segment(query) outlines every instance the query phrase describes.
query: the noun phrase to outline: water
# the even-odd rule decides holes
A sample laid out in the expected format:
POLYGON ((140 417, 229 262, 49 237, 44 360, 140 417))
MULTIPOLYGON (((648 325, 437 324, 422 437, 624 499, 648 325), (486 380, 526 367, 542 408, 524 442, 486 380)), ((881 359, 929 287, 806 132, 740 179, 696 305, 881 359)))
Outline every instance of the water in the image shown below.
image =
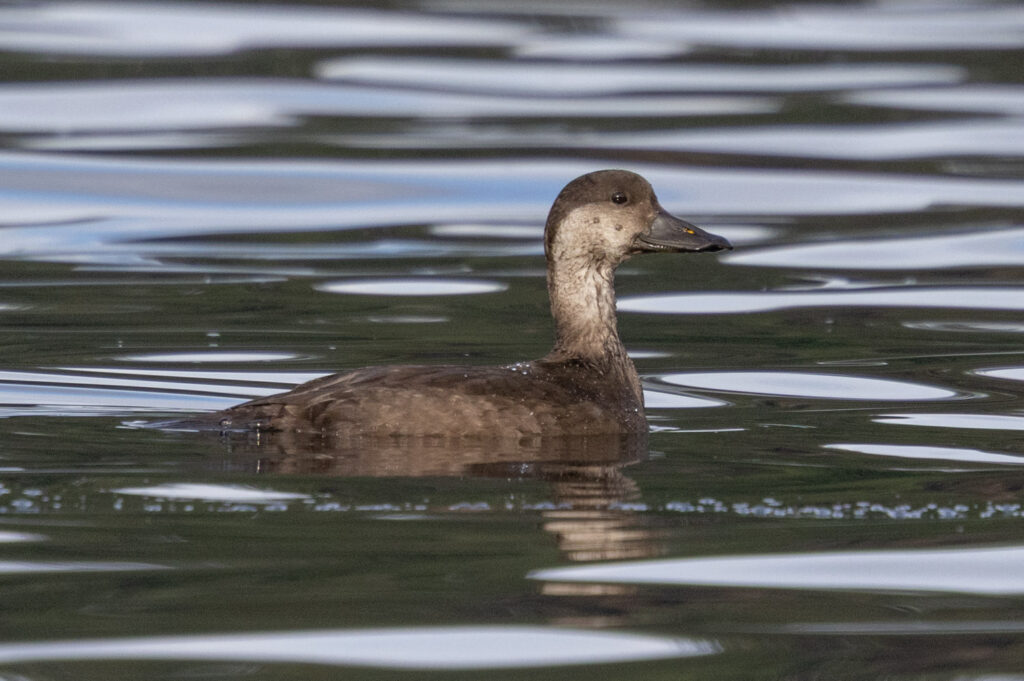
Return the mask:
POLYGON ((397 670, 416 678, 1024 679, 1024 500, 1024 282, 1024 11, 1017 2, 890 2, 822 5, 541 3, 287 3, 37 3, 0 6, 0 650, 3 678, 394 678, 397 670), (650 438, 455 448, 440 442, 351 443, 320 453, 294 437, 247 443, 139 428, 138 423, 223 407, 341 369, 388 363, 505 363, 542 356, 551 344, 540 239, 546 208, 568 179, 602 167, 627 167, 648 176, 668 209, 736 243, 729 255, 637 257, 619 270, 620 329, 645 381, 650 438))

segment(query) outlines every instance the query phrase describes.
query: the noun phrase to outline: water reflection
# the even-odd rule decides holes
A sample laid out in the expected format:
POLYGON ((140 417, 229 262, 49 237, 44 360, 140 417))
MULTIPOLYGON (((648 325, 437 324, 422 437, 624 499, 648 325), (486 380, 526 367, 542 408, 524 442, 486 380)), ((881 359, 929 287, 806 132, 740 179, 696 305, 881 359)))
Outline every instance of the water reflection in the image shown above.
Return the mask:
POLYGON ((957 267, 988 267, 1002 265, 1024 265, 1024 229, 999 230, 965 233, 961 230, 949 234, 900 238, 870 238, 854 241, 848 240, 830 241, 826 243, 800 244, 750 251, 724 257, 731 264, 760 266, 826 269, 906 271, 912 269, 933 269, 957 267), (907 253, 914 253, 912 258, 907 258, 907 253))
POLYGON ((282 432, 229 440, 232 465, 270 474, 295 474, 346 477, 459 477, 534 479, 544 481, 549 487, 549 507, 540 509, 544 530, 554 536, 567 560, 584 561, 632 558, 658 555, 663 551, 660 535, 649 526, 649 518, 628 508, 641 495, 634 481, 624 474, 622 469, 647 457, 647 436, 586 436, 555 438, 524 438, 518 441, 432 437, 366 437, 343 439, 282 432))
POLYGON ((250 80, 239 78, 139 81, 0 86, 0 129, 20 134, 47 133, 60 126, 68 136, 25 140, 24 147, 44 149, 143 148, 149 143, 157 148, 225 146, 239 146, 260 139, 264 128, 302 128, 306 116, 385 117, 401 118, 414 111, 420 118, 515 117, 546 118, 572 110, 580 118, 635 115, 642 110, 647 117, 712 115, 725 116, 777 112, 782 102, 765 96, 687 95, 610 95, 595 99, 565 96, 510 99, 504 95, 481 93, 458 94, 293 80, 250 80), (68 106, 79 114, 68 116, 68 106))
MULTIPOLYGON (((179 379, 196 379, 204 381, 218 382, 218 392, 222 392, 219 387, 228 388, 228 385, 238 383, 256 383, 277 384, 290 387, 328 375, 330 373, 320 372, 256 371, 249 370, 219 371, 214 370, 204 371, 150 368, 144 366, 127 369, 82 367, 62 367, 61 370, 79 373, 163 377, 179 379)), ((260 353, 240 352, 238 353, 215 353, 216 360, 206 353, 173 353, 174 362, 235 361, 245 363, 252 361, 260 361, 260 357, 273 355, 281 360, 294 359, 295 356, 282 353, 260 353)), ((135 361, 147 361, 155 355, 144 355, 135 361)), ((264 394, 257 391, 245 393, 254 396, 264 394)), ((192 389, 194 384, 187 386, 192 389)))
POLYGON ((145 563, 106 561, 20 561, 0 560, 0 575, 5 575, 63 573, 96 573, 119 572, 139 572, 172 569, 166 566, 145 563))
POLYGON ((1024 430, 1024 416, 993 414, 948 413, 941 414, 935 413, 906 413, 904 414, 883 414, 873 419, 876 423, 959 429, 1000 430, 1017 431, 1024 430))
MULTIPOLYGON (((421 225, 425 217, 441 223, 474 222, 485 214, 495 219, 542 223, 551 201, 552 187, 596 167, 614 167, 622 161, 596 158, 585 161, 519 160, 516 180, 509 181, 507 161, 258 161, 238 162, 172 159, 99 158, 83 156, 0 153, 0 170, 5 179, 0 201, 8 226, 1 251, 23 258, 64 254, 75 259, 125 242, 229 234, 278 233, 421 225)), ((1018 182, 995 179, 927 177, 861 172, 810 172, 770 168, 747 169, 632 163, 658 189, 661 202, 668 207, 684 206, 687 214, 770 215, 853 214, 920 210, 938 204, 1016 207, 1024 205, 1018 182)))
POLYGON ((543 235, 543 226, 539 224, 533 225, 500 224, 462 223, 433 225, 430 229, 430 234, 441 237, 478 238, 497 239, 525 240, 533 244, 542 243, 543 235))
POLYGON ((692 372, 661 375, 660 380, 670 384, 718 391, 826 399, 897 401, 937 400, 954 398, 958 393, 946 389, 894 380, 841 375, 775 371, 751 371, 745 372, 692 372))
POLYGON ((1024 333, 1024 324, 1012 321, 995 322, 963 320, 965 321, 902 321, 900 325, 910 329, 918 329, 930 331, 981 333, 1024 333))
POLYGON ((890 307, 974 309, 983 310, 1024 310, 1024 288, 992 287, 907 287, 859 290, 778 291, 731 293, 687 293, 624 297, 619 299, 618 307, 620 311, 666 314, 726 314, 764 312, 799 308, 890 307))
POLYGON ((268 432, 256 434, 233 434, 227 441, 232 456, 241 463, 248 461, 263 473, 311 473, 340 476, 400 477, 490 475, 506 476, 514 470, 524 477, 543 476, 544 466, 568 464, 611 466, 623 466, 643 459, 646 455, 646 435, 624 436, 586 436, 557 438, 525 437, 520 440, 501 439, 394 436, 385 437, 365 436, 344 437, 292 432, 268 432))
POLYGON ((723 400, 706 397, 699 397, 658 390, 644 390, 644 397, 645 409, 683 409, 727 406, 729 403, 723 400))
MULTIPOLYGON (((247 386, 238 388, 228 385, 207 385, 189 382, 143 380, 138 378, 113 378, 90 375, 82 376, 70 374, 53 374, 30 372, 0 371, 0 390, 11 392, 20 391, 30 391, 34 388, 39 388, 39 393, 53 394, 43 387, 55 386, 64 386, 68 393, 68 398, 64 403, 77 404, 71 400, 73 395, 82 395, 85 391, 72 389, 67 386, 87 386, 86 390, 100 386, 131 389, 145 395, 147 389, 157 389, 171 391, 189 391, 193 393, 216 393, 225 395, 236 394, 241 396, 273 394, 261 388, 247 386)), ((87 402, 76 403, 85 406, 87 402)), ((97 389, 96 394, 104 392, 97 389)))
POLYGON ((926 50, 1017 48, 1023 45, 1024 14, 1016 4, 963 3, 955 5, 887 3, 877 3, 872 5, 788 4, 778 9, 735 11, 703 11, 689 12, 682 16, 667 12, 616 20, 616 27, 621 33, 641 39, 673 40, 700 45, 725 45, 740 48, 777 48, 787 50, 915 51, 926 50))
MULTIPOLYGON (((292 385, 324 375, 320 373, 267 372, 263 373, 212 371, 207 372, 141 368, 137 369, 95 368, 62 368, 57 372, 0 371, 0 418, 31 414, 74 415, 78 416, 136 412, 216 410, 236 404, 240 399, 273 394, 282 388, 262 386, 253 383, 292 385)), ((116 358, 125 361, 143 363, 178 363, 282 361, 296 356, 282 353, 224 352, 158 353, 116 358)))
POLYGON ((17 543, 36 542, 47 541, 47 536, 34 533, 11 531, 0 531, 0 544, 17 543))
MULTIPOLYGON (((189 660, 239 660, 228 673, 248 673, 258 662, 448 669, 559 665, 714 652, 704 677, 982 676, 1021 668, 1016 637, 920 642, 814 638, 881 632, 952 631, 1019 633, 1020 555, 909 549, 981 539, 1015 545, 1024 509, 1016 432, 1023 431, 1015 337, 1022 332, 1020 155, 1024 94, 1017 71, 1024 16, 1014 1, 739 4, 439 1, 358 9, 344 3, 40 2, 0 5, 0 210, 4 335, 0 403, 1 442, 0 513, 14 538, 45 530, 37 543, 4 544, 6 628, 23 640, 0 645, 4 664, 66 659, 72 676, 84 660, 160 659, 171 676, 218 674, 189 660), (203 443, 193 435, 122 429, 119 418, 85 419, 73 416, 212 410, 314 378, 326 341, 349 367, 452 352, 442 321, 459 327, 460 351, 487 358, 548 339, 540 276, 541 226, 554 193, 567 179, 602 166, 630 167, 652 179, 665 206, 759 249, 739 249, 725 262, 633 262, 622 272, 623 308, 669 314, 623 320, 648 380, 647 401, 659 454, 646 461, 647 447, 538 443, 313 443, 286 439, 203 443), (424 276, 440 285, 518 282, 480 297, 440 296, 429 304, 312 291, 314 284, 361 283, 379 295, 421 290, 424 276), (557 544, 564 569, 627 560, 617 580, 523 582, 523 565, 544 565, 557 544), (753 632, 767 618, 777 627, 718 645, 670 635, 691 630, 753 632), (710 588, 645 587, 636 577, 667 554, 659 580, 706 579, 710 588), (501 336, 476 309, 485 302, 517 316, 517 336, 501 336), (894 551, 818 555, 813 547, 875 547, 882 539, 894 551), (818 270, 840 270, 829 286, 789 286, 818 270), (572 623, 602 637, 547 626, 494 628, 523 621, 572 623), (369 629, 383 623, 441 623, 472 628, 369 629), (899 371, 866 366, 873 358, 899 358, 899 371), (182 634, 162 639, 123 638, 151 632, 182 634), (625 638, 609 624, 649 633, 625 638), (190 568, 131 571, 133 564, 190 568), (129 567, 104 575, 87 567, 129 567), (987 583, 1011 595, 991 599, 987 583)), ((138 663, 118 662, 116 674, 131 676, 138 663)))
POLYGON ((396 296, 437 296, 483 294, 503 291, 508 287, 504 283, 493 281, 460 279, 462 280, 433 277, 416 279, 411 278, 393 279, 362 279, 334 282, 326 282, 315 286, 316 290, 332 293, 363 295, 396 296))
MULTIPOLYGON (((979 369, 973 372, 978 375, 1006 380, 1017 381, 1024 381, 1024 367, 1007 367, 1005 368, 979 369)), ((1019 326, 1013 331, 1019 331, 1022 330, 1019 326)))
POLYGON ((848 93, 843 98, 853 103, 875 106, 881 106, 904 110, 933 110, 943 112, 961 112, 1002 114, 1016 116, 1024 114, 1024 88, 1008 84, 970 83, 955 87, 917 88, 910 90, 871 90, 848 93))
MULTIPOLYGON (((984 154, 994 158, 1003 157, 1014 158, 1024 154, 1024 127, 1018 119, 1003 121, 958 121, 850 126, 828 125, 737 127, 722 129, 632 131, 627 134, 612 133, 584 134, 576 140, 578 144, 606 148, 634 148, 767 156, 778 158, 807 158, 887 161, 905 159, 965 156, 984 154)), ((539 141, 533 136, 509 141, 510 146, 535 144, 539 141)))
POLYGON ((756 588, 898 590, 1004 595, 1024 595, 1024 575, 1016 568, 1024 558, 1024 548, 1016 546, 994 548, 961 547, 950 549, 833 552, 675 559, 547 569, 536 571, 530 575, 534 579, 562 581, 719 586, 756 588))
POLYGON ((275 352, 242 352, 220 351, 157 353, 139 355, 126 355, 115 358, 123 361, 136 362, 167 363, 238 363, 261 362, 277 362, 297 359, 297 355, 275 352))
POLYGON ((128 3, 49 2, 36 5, 13 4, 0 8, 0 19, 5 27, 0 44, 7 50, 63 54, 144 56, 193 56, 226 54, 247 49, 282 47, 354 47, 454 45, 504 45, 530 32, 523 25, 491 18, 486 21, 421 13, 386 12, 348 8, 327 8, 263 5, 257 13, 244 4, 128 3))
POLYGON ((824 444, 822 448, 853 452, 870 455, 911 459, 938 460, 977 464, 1024 465, 1024 456, 991 452, 974 449, 950 447, 910 445, 841 443, 843 444, 824 444))
POLYGON ((14 382, 0 384, 0 418, 27 415, 84 416, 138 412, 167 411, 193 412, 199 409, 215 410, 229 407, 238 402, 237 398, 199 394, 190 385, 188 394, 142 390, 138 389, 124 390, 14 382))
POLYGON ((140 638, 80 639, 72 641, 25 642, 0 645, 0 663, 100 660, 203 660, 358 666, 397 669, 427 669, 444 670, 520 668, 625 662, 690 657, 720 653, 720 647, 712 641, 607 631, 599 632, 565 628, 518 626, 480 626, 306 631, 259 632, 234 635, 199 635, 140 638))
POLYGON ((638 41, 628 38, 601 33, 594 35, 578 32, 559 35, 558 40, 553 40, 548 37, 540 36, 517 43, 510 52, 517 57, 537 59, 581 60, 590 63, 637 59, 657 59, 683 55, 691 50, 687 46, 670 39, 660 41, 652 40, 638 41))
POLYGON ((818 91, 960 82, 966 74, 961 68, 942 65, 853 64, 774 65, 770 66, 707 64, 696 65, 664 63, 626 64, 558 63, 533 61, 409 58, 346 58, 320 62, 316 72, 321 78, 358 83, 451 91, 492 92, 519 95, 600 95, 632 93, 695 91, 700 92, 769 92, 818 91))
POLYGON ((261 504, 268 504, 284 501, 301 500, 311 498, 305 494, 282 492, 229 485, 222 485, 201 483, 167 483, 142 487, 124 487, 111 490, 113 494, 146 497, 162 500, 187 500, 225 502, 239 502, 261 504))

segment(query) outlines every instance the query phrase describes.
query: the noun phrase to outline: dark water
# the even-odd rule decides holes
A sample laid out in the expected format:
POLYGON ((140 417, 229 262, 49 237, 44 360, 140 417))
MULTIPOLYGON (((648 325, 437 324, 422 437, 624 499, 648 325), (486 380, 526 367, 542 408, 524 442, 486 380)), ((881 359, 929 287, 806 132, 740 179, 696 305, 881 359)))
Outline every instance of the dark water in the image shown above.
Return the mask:
POLYGON ((1017 2, 897 2, 776 5, 651 3, 627 7, 597 1, 570 3, 397 2, 374 8, 334 3, 17 3, 0 6, 0 658, 3 679, 274 678, 421 678, 1024 679, 1024 8, 1017 2), (504 363, 543 355, 551 342, 539 234, 549 202, 578 173, 623 166, 648 176, 668 209, 733 240, 738 249, 725 256, 635 258, 619 271, 620 328, 645 380, 652 432, 647 442, 564 442, 506 450, 404 442, 312 453, 300 442, 242 443, 134 428, 136 422, 221 407, 339 369, 386 363, 504 363))

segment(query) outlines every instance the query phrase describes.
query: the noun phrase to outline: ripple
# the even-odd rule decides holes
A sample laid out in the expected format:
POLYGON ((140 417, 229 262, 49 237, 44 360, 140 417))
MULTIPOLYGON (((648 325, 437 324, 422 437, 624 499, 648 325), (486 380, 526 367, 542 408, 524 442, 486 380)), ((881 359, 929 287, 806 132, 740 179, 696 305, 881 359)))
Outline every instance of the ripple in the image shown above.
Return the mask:
POLYGON ((4 50, 62 54, 140 56, 188 56, 228 54, 242 50, 281 47, 332 47, 336 48, 404 46, 506 45, 530 32, 520 24, 491 17, 485 21, 420 13, 388 12, 343 8, 261 6, 257 14, 244 4, 199 5, 182 3, 49 2, 43 5, 8 5, 0 8, 0 21, 6 26, 0 44, 4 50))
POLYGON ((875 90, 850 93, 844 96, 845 100, 854 103, 875 106, 885 106, 902 109, 932 110, 946 112, 966 112, 1000 114, 1018 116, 1024 114, 1024 88, 1017 85, 993 84, 963 84, 956 87, 930 88, 915 88, 911 90, 875 90))
POLYGON ((887 444, 825 444, 822 448, 840 450, 876 456, 894 457, 908 459, 938 460, 977 464, 991 464, 1024 465, 1024 456, 996 453, 973 449, 945 447, 897 445, 887 444))
POLYGON ((946 321, 924 321, 922 322, 904 322, 900 324, 906 328, 931 331, 952 332, 1012 333, 1024 333, 1024 323, 1002 322, 946 321))
POLYGON ((543 38, 535 41, 522 42, 516 45, 512 53, 519 57, 570 60, 583 60, 588 62, 611 61, 622 59, 645 59, 664 58, 682 55, 688 51, 686 47, 673 40, 640 42, 632 39, 601 35, 593 36, 578 34, 562 34, 557 41, 543 38))
POLYGON ((0 383, 0 405, 17 407, 0 409, 0 417, 28 415, 86 416, 144 410, 177 411, 214 411, 232 406, 238 402, 237 398, 189 393, 160 392, 149 390, 125 390, 76 387, 61 385, 41 385, 33 383, 0 383))
MULTIPOLYGON (((1006 634, 1018 635, 1024 632, 1024 623, 1004 620, 981 621, 973 619, 967 620, 927 621, 922 620, 833 622, 790 623, 784 625, 777 630, 792 634, 811 635, 836 635, 843 636, 868 635, 873 637, 889 635, 904 636, 916 636, 935 635, 952 636, 1006 634)), ((1024 676, 1017 674, 973 674, 957 677, 963 681, 1024 681, 1024 676)))
POLYGON ((12 531, 0 531, 0 543, 22 543, 46 541, 48 538, 44 535, 12 531))
POLYGON ((0 561, 0 574, 72 573, 117 572, 129 572, 171 569, 166 566, 144 563, 119 562, 81 561, 52 561, 48 562, 30 561, 0 561))
POLYGON ((442 224, 431 227, 430 233, 436 236, 448 237, 528 240, 532 242, 538 242, 543 238, 543 226, 500 224, 464 224, 442 224))
POLYGON ((938 269, 942 268, 1011 265, 1024 265, 1024 229, 1008 229, 964 234, 959 233, 936 236, 884 239, 845 240, 767 248, 723 257, 727 263, 743 265, 824 269, 879 270, 938 269))
MULTIPOLYGON (((254 382, 277 383, 289 386, 326 374, 309 372, 196 372, 148 369, 64 368, 61 373, 0 371, 0 418, 27 415, 79 416, 117 414, 142 411, 211 411, 226 408, 237 403, 239 397, 250 398, 279 392, 281 388, 253 385, 254 382), (156 377, 176 380, 152 380, 156 377), (189 379, 218 382, 195 382, 189 379)), ((270 353, 174 353, 120 358, 140 362, 220 362, 232 360, 247 363, 259 360, 269 361, 294 357, 270 353)))
MULTIPOLYGON (((253 142, 253 135, 245 132, 212 132, 193 115, 191 119, 194 131, 156 132, 134 120, 128 125, 129 131, 123 134, 94 132, 86 130, 78 130, 77 134, 54 136, 27 136, 18 141, 18 146, 23 149, 37 151, 89 152, 115 150, 124 152, 169 150, 210 149, 220 147, 237 147, 253 142)), ((253 117, 251 112, 244 120, 236 120, 231 124, 241 127, 253 126, 253 117)), ((46 133, 50 131, 22 122, 23 126, 37 132, 46 133)), ((103 127, 111 126, 110 117, 103 117, 103 127)), ((273 122, 268 121, 267 125, 279 125, 285 122, 279 119, 273 122)), ((202 120, 209 120, 210 116, 204 115, 202 120)))
POLYGON ((958 413, 952 414, 930 414, 926 413, 916 414, 884 414, 872 420, 877 423, 918 426, 941 428, 1018 431, 1024 430, 1024 416, 958 413))
POLYGON ((970 506, 962 504, 942 505, 931 503, 916 506, 904 503, 890 504, 864 500, 853 502, 811 504, 797 499, 791 504, 771 497, 753 501, 734 500, 728 503, 713 497, 703 497, 695 500, 673 500, 662 505, 658 510, 671 513, 707 515, 721 517, 726 514, 749 518, 793 519, 806 518, 847 522, 852 519, 862 520, 873 519, 920 520, 964 520, 969 518, 1010 517, 1020 517, 1022 513, 1021 504, 1002 504, 994 505, 990 502, 983 504, 970 506))
POLYGON ((262 504, 269 504, 281 501, 310 499, 309 495, 256 489, 247 487, 198 483, 168 483, 145 487, 129 487, 113 489, 111 493, 123 495, 150 497, 161 500, 196 500, 222 502, 238 502, 262 504))
POLYGON ((1024 310, 1024 288, 986 287, 898 287, 872 290, 726 293, 684 293, 626 297, 619 300, 617 308, 621 311, 666 314, 729 314, 773 311, 798 308, 889 307, 997 310, 1024 310))
POLYGON ((683 409, 727 406, 728 402, 720 400, 702 397, 697 397, 668 392, 644 389, 644 405, 646 409, 683 409))
POLYGON ((9 85, 0 85, 0 130, 18 133, 52 133, 56 128, 66 134, 28 142, 29 147, 51 149, 76 149, 136 147, 173 148, 176 143, 186 146, 220 143, 237 144, 249 142, 251 137, 219 133, 207 138, 181 134, 190 130, 277 128, 297 128, 305 116, 407 117, 413 110, 420 117, 541 117, 564 116, 568 110, 579 117, 628 116, 632 118, 652 116, 725 115, 776 112, 782 104, 768 97, 692 95, 607 96, 596 100, 568 97, 514 98, 499 95, 443 93, 280 79, 198 78, 190 79, 137 80, 9 85), (150 138, 136 135, 148 132, 155 133, 150 138))
POLYGON ((979 369, 972 372, 977 375, 985 376, 995 378, 1006 380, 1020 381, 1024 381, 1024 367, 1012 367, 1008 368, 979 369))
POLYGON ((365 318, 366 321, 371 323, 392 324, 430 324, 445 323, 451 320, 449 317, 437 315, 436 316, 424 315, 373 315, 365 318))
MULTIPOLYGON (((123 135, 127 132, 158 131, 163 139, 174 141, 167 132, 220 127, 281 126, 294 124, 289 110, 278 103, 278 97, 290 95, 296 98, 296 107, 311 101, 316 89, 298 84, 293 88, 285 81, 269 86, 246 80, 165 79, 157 82, 136 80, 6 85, 0 87, 0 129, 13 132, 48 132, 59 128, 67 133, 115 131, 123 134, 114 137, 97 138, 92 145, 133 143, 134 137, 123 135), (54 104, 59 100, 66 100, 78 113, 72 117, 54 104)), ((81 145, 81 139, 71 141, 81 145)))
POLYGON ((874 378, 855 377, 839 375, 786 372, 695 372, 663 375, 660 380, 676 385, 719 391, 797 397, 849 400, 898 401, 936 400, 956 398, 958 393, 949 390, 920 384, 874 378))
POLYGON ((224 352, 193 352, 163 353, 121 356, 115 359, 125 361, 138 362, 171 363, 177 362, 186 363, 236 363, 285 361, 297 359, 300 357, 289 353, 259 352, 224 352))
POLYGON ((674 40, 691 44, 751 48, 776 48, 786 50, 812 50, 899 51, 1020 48, 1024 43, 1024 14, 1012 4, 966 5, 923 3, 916 6, 897 3, 869 5, 822 5, 787 4, 784 11, 766 10, 731 11, 697 11, 682 13, 655 13, 616 20, 617 33, 641 40, 674 40))
MULTIPOLYGON (((24 258, 65 254, 74 258, 121 243, 130 253, 130 242, 175 237, 360 229, 422 223, 425 215, 438 222, 473 222, 485 214, 501 220, 543 223, 553 195, 567 180, 601 165, 615 166, 616 160, 522 160, 511 176, 508 161, 462 160, 440 164, 435 161, 230 161, 226 160, 108 157, 0 152, 0 172, 5 179, 0 195, 0 208, 6 225, 0 251, 24 258)), ((913 211, 944 204, 1022 207, 1024 199, 1017 182, 992 179, 906 176, 880 173, 696 167, 635 164, 634 168, 653 182, 665 207, 689 215, 808 215, 913 211)))
POLYGON ((426 669, 443 670, 540 667, 681 658, 720 653, 720 646, 710 641, 639 634, 535 626, 479 626, 297 631, 219 635, 200 635, 58 641, 0 644, 0 663, 18 663, 59 660, 203 660, 359 666, 398 669, 426 669))
POLYGON ((407 278, 405 279, 363 279, 324 283, 313 287, 317 290, 332 293, 360 295, 395 296, 436 296, 469 295, 499 292, 506 290, 508 286, 501 282, 484 280, 424 278, 420 279, 407 278))
POLYGON ((650 359, 672 357, 674 353, 663 351, 647 350, 627 349, 627 353, 629 357, 635 360, 650 359))
POLYGON ((882 125, 841 126, 837 125, 769 126, 755 128, 735 127, 724 129, 671 130, 651 132, 631 131, 627 134, 604 133, 588 135, 577 144, 599 147, 632 148, 793 157, 861 160, 888 160, 959 156, 1018 157, 1024 154, 1024 128, 1018 120, 1000 121, 985 120, 981 121, 950 121, 927 123, 919 122, 882 125))
POLYGON ((768 66, 699 64, 646 64, 641 68, 631 64, 557 63, 550 62, 399 57, 345 57, 321 62, 316 69, 318 77, 355 83, 449 91, 492 92, 522 96, 569 96, 656 92, 735 92, 739 91, 772 92, 816 91, 885 86, 929 85, 936 83, 958 83, 966 74, 961 68, 938 65, 872 64, 775 65, 768 66))
MULTIPOLYGON (((288 385, 296 385, 329 375, 329 372, 283 372, 267 371, 255 372, 250 370, 236 371, 198 371, 153 369, 145 367, 126 369, 113 368, 67 367, 59 367, 64 371, 99 374, 165 377, 181 379, 195 379, 207 381, 226 381, 230 383, 272 383, 288 385)), ((194 388, 195 384, 184 384, 189 388, 194 388)), ((63 376, 53 375, 62 380, 63 376)))
POLYGON ((991 160, 1017 157, 1024 154, 1024 133, 1018 121, 913 123, 867 126, 785 126, 752 128, 671 128, 652 131, 632 130, 624 133, 589 129, 566 130, 537 127, 512 129, 467 125, 461 122, 431 120, 412 124, 400 132, 365 132, 341 134, 330 138, 334 143, 358 148, 433 149, 465 148, 482 149, 530 149, 538 147, 603 149, 608 150, 648 150, 772 156, 794 158, 892 161, 905 159, 973 157, 984 154, 991 160))
MULTIPOLYGON (((528 244, 490 244, 447 242, 423 239, 375 239, 363 242, 345 238, 333 243, 309 243, 305 245, 263 244, 234 244, 202 242, 151 242, 113 245, 105 252, 75 257, 62 253, 61 262, 120 264, 121 269, 166 272, 188 272, 201 271, 205 273, 254 271, 264 274, 262 281, 256 278, 212 279, 215 283, 270 282, 283 280, 264 276, 270 273, 288 277, 306 277, 318 274, 313 268, 273 266, 266 262, 364 259, 499 257, 544 254, 540 234, 528 244), (242 259, 258 261, 247 265, 214 266, 207 263, 169 264, 164 261, 169 258, 196 258, 234 260, 242 259), (164 260, 149 260, 144 263, 138 262, 142 255, 159 257, 164 260)), ((79 270, 96 269, 79 266, 79 270)))
POLYGON ((528 576, 537 580, 641 584, 698 585, 706 586, 828 590, 909 591, 967 593, 987 595, 1024 595, 1024 574, 1018 568, 1024 558, 1024 547, 1011 546, 996 548, 961 548, 946 550, 853 551, 764 555, 753 555, 630 562, 538 570, 528 576))
MULTIPOLYGON (((68 374, 56 374, 28 372, 0 371, 0 391, 5 385, 14 384, 28 385, 33 384, 72 386, 86 386, 90 388, 107 387, 128 388, 138 390, 147 390, 156 389, 172 391, 189 391, 199 393, 216 393, 228 395, 234 394, 246 396, 256 396, 262 393, 262 389, 251 386, 238 387, 229 385, 213 385, 176 381, 156 381, 137 378, 116 378, 91 375, 83 376, 68 374)), ((117 369, 103 372, 117 374, 117 369)), ((167 375, 173 375, 169 371, 167 375)))

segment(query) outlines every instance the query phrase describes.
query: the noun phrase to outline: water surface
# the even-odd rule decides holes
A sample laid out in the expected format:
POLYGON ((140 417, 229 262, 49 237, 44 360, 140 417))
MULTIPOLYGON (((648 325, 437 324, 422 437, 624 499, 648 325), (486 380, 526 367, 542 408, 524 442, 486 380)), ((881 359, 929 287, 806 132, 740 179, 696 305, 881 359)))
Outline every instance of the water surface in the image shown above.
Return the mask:
POLYGON ((1016 3, 688 4, 407 2, 404 3, 40 2, 0 6, 0 585, 2 676, 13 678, 394 678, 395 670, 419 678, 1011 679, 1024 667, 1022 583, 1024 311, 1024 10, 1016 3), (346 441, 315 449, 300 437, 224 438, 140 427, 148 422, 224 407, 342 369, 385 363, 507 363, 541 356, 551 345, 541 241, 543 219, 557 191, 574 176, 603 167, 627 167, 648 176, 666 208, 734 241, 729 255, 638 257, 619 269, 620 330, 645 381, 650 437, 516 444, 346 441))

